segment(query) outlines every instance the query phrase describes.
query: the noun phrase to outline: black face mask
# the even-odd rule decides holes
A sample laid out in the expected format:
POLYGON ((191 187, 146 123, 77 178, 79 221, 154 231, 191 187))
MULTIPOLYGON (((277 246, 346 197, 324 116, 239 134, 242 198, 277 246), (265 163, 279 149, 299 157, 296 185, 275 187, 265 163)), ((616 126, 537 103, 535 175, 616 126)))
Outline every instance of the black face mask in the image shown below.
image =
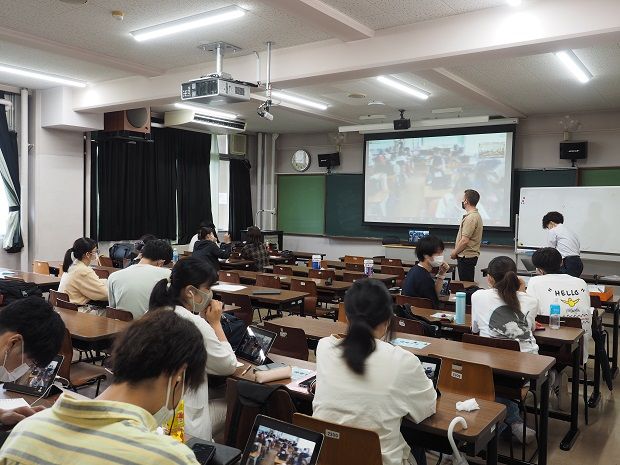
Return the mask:
POLYGON ((461 202, 462 209, 466 209, 465 203, 463 202, 461 202))

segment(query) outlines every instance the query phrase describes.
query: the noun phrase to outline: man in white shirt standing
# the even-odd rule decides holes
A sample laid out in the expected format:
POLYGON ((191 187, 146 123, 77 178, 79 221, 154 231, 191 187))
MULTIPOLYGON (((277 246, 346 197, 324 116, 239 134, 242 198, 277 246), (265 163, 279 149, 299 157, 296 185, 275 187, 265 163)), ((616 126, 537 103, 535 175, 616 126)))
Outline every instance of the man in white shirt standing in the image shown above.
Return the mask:
POLYGON ((581 274, 583 270, 583 263, 580 257, 580 245, 578 237, 569 229, 564 224, 564 218, 561 213, 555 211, 546 213, 543 218, 542 223, 543 229, 548 229, 548 246, 557 249, 563 259, 562 272, 578 278, 581 274))
POLYGON ((168 279, 172 270, 163 267, 172 261, 173 251, 169 243, 160 239, 148 241, 142 249, 142 258, 139 263, 125 269, 111 273, 108 279, 109 293, 109 306, 132 312, 134 320, 142 317, 148 310, 150 296, 155 284, 163 279, 168 279))

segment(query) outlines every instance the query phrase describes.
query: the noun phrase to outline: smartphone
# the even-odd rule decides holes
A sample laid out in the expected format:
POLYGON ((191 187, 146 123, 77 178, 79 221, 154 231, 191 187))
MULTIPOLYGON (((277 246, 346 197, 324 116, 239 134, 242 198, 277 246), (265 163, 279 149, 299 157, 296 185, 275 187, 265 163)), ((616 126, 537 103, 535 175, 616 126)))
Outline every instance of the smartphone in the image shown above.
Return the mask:
POLYGON ((192 451, 194 452, 196 459, 201 465, 206 465, 210 463, 214 456, 216 450, 215 446, 199 443, 195 443, 192 447, 192 451))
POLYGON ((282 363, 276 362, 272 362, 274 363, 269 363, 264 365, 260 365, 255 368, 255 371, 267 371, 283 367, 286 367, 287 365, 282 363))

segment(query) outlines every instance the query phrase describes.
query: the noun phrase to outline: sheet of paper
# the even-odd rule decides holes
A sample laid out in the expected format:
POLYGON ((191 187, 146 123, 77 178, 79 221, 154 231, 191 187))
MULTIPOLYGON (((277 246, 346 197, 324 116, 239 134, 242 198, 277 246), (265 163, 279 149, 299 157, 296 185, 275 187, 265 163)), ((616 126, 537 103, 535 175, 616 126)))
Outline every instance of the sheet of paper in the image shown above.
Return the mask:
POLYGON ((315 373, 313 370, 305 369, 300 367, 294 366, 292 368, 292 372, 291 379, 294 381, 303 378, 312 374, 315 373))
POLYGON ((220 204, 224 205, 228 203, 228 194, 226 193, 219 193, 219 198, 218 196, 219 204, 220 204))
POLYGON ((237 360, 236 367, 239 368, 245 366, 245 364, 237 360))
POLYGON ((605 285, 588 285, 588 292, 596 292, 601 293, 605 292, 605 285))
POLYGON ((9 410, 21 407, 28 407, 29 405, 24 398, 7 398, 3 399, 0 399, 0 409, 9 410))
POLYGON ((392 344, 404 347, 407 347, 417 349, 422 349, 429 345, 430 345, 430 343, 411 339, 397 338, 392 340, 392 344))
POLYGON ((447 319, 451 321, 453 321, 455 318, 455 314, 453 313, 447 312, 443 313, 440 312, 433 314, 432 313, 431 317, 443 319, 447 319))
POLYGON ((222 283, 211 287, 211 290, 217 292, 234 292, 242 290, 246 288, 245 286, 230 284, 226 284, 222 283))

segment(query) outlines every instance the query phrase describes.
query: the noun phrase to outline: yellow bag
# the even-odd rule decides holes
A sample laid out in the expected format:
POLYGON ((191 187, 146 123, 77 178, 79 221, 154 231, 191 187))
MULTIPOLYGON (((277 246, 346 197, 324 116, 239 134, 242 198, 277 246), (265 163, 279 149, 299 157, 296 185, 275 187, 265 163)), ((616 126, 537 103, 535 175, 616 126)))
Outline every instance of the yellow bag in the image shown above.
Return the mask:
POLYGON ((175 413, 171 419, 163 426, 164 434, 168 435, 180 442, 183 443, 185 442, 184 431, 184 401, 185 400, 181 399, 175 410, 175 413))

